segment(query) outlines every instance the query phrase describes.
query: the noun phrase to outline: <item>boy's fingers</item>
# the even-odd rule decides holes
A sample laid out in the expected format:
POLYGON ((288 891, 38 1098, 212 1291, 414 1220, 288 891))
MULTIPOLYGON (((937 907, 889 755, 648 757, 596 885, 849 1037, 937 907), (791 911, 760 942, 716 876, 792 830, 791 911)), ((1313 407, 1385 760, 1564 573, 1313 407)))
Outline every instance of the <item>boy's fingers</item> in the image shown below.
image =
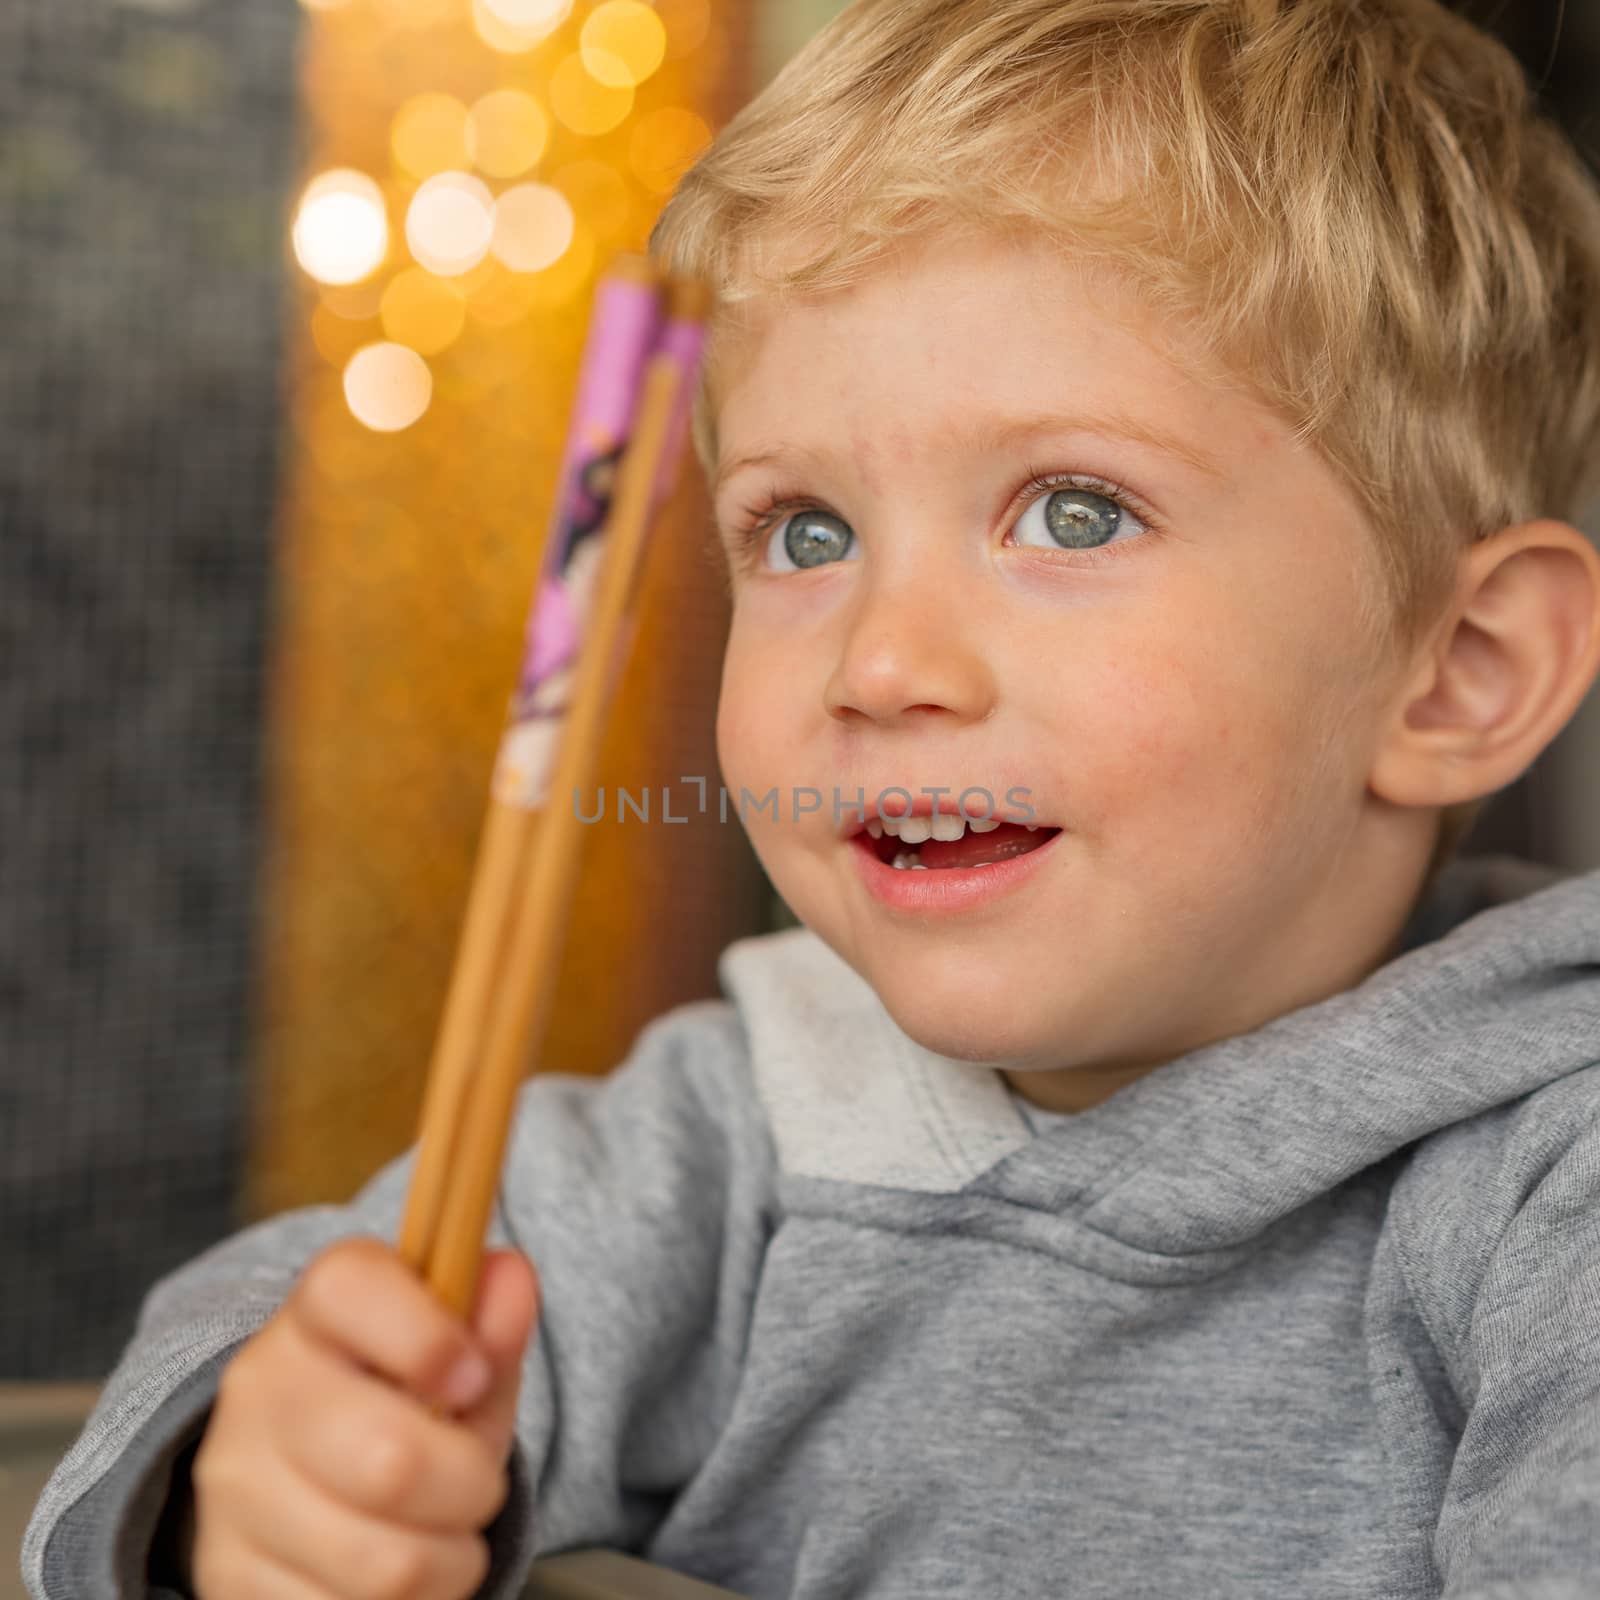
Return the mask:
POLYGON ((236 1555, 216 1564, 214 1572, 197 1574, 195 1579, 197 1600, 232 1600, 236 1597, 248 1597, 252 1600, 329 1600, 327 1590, 265 1556, 242 1547, 236 1555))
POLYGON ((460 1418, 487 1444, 495 1459, 503 1461, 510 1449, 525 1352, 539 1311, 539 1281, 532 1263, 513 1250, 490 1252, 483 1264, 472 1320, 473 1333, 492 1364, 494 1375, 489 1394, 460 1418))
POLYGON ((312 1590, 347 1600, 386 1600, 390 1597, 466 1596, 475 1592, 488 1572, 488 1546, 475 1532, 444 1535, 402 1526, 335 1502, 276 1455, 267 1455, 257 1464, 258 1492, 235 1527, 252 1551, 288 1569, 312 1590))
POLYGON ((489 1252, 484 1261, 471 1321, 472 1330, 480 1346, 498 1369, 519 1362, 537 1314, 539 1293, 537 1274, 530 1260, 512 1249, 489 1252))
POLYGON ((376 1376, 354 1372, 334 1353, 307 1340, 297 1368, 297 1393, 272 1419, 281 1453, 297 1472, 356 1510, 433 1532, 461 1532, 486 1526, 505 1501, 504 1458, 485 1449, 483 1440, 458 1422, 429 1415, 415 1399, 376 1376))
POLYGON ((300 1277, 288 1305, 301 1329, 344 1355, 353 1356, 426 1401, 455 1412, 478 1403, 491 1386, 494 1371, 463 1323, 443 1306, 397 1252, 377 1239, 354 1239, 342 1242, 317 1257, 300 1277))

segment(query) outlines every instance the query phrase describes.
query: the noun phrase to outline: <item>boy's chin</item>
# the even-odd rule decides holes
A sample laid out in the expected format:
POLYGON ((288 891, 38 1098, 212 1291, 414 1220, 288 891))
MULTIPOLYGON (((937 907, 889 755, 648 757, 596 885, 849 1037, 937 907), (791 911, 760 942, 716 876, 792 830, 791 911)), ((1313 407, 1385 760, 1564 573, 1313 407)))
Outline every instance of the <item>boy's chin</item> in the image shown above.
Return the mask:
POLYGON ((1044 1017, 1031 1017, 1026 1006, 1018 1006, 1016 993, 984 997, 951 986, 941 990, 925 984, 920 987, 873 982, 880 1001, 896 1025, 919 1046, 943 1057, 1009 1070, 1056 1063, 1060 1047, 1053 1048, 1044 1017))
POLYGON ((1078 1031, 1062 1014, 1063 987, 1059 979, 1048 987, 1030 972, 1020 970, 1013 953, 994 949, 913 951, 903 945, 893 949, 881 941, 860 942, 840 925, 824 922, 806 924, 869 985, 893 1022, 918 1045, 941 1056, 1011 1071, 1060 1066, 1063 1038, 1078 1031))

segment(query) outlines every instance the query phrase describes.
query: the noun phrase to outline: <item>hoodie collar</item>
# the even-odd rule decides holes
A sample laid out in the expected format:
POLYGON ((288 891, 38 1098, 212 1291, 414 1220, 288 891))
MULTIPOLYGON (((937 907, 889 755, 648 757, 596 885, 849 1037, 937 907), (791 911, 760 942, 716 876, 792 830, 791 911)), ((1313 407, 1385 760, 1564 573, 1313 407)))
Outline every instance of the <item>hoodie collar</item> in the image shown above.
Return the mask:
POLYGON ((897 1027, 865 981, 806 928, 740 942, 725 951, 719 971, 750 1032, 753 1068, 786 1173, 933 1192, 967 1191, 1050 1212, 1074 1211, 1084 1224, 1137 1248, 1169 1254, 1226 1249, 1411 1142, 1539 1088, 1600 1059, 1600 872, 1576 876, 1502 855, 1451 862, 1407 925, 1396 956, 1352 989, 1192 1051, 1034 1136, 995 1069, 925 1051, 897 1027))

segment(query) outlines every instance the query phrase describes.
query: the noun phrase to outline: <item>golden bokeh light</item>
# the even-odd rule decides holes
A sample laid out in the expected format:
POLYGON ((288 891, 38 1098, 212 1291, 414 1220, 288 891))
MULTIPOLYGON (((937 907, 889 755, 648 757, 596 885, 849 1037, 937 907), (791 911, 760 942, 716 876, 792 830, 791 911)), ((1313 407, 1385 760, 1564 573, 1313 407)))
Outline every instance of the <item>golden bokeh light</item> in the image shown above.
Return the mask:
POLYGON ((612 131, 624 121, 633 108, 634 89, 601 83, 588 71, 580 54, 575 52, 563 57, 551 75, 549 93, 552 111, 557 119, 572 132, 586 136, 598 136, 612 131))
POLYGON ((679 60, 697 50, 706 39, 711 20, 710 0, 658 0, 655 9, 663 24, 667 36, 666 55, 669 61, 679 60))
POLYGON ((501 178, 516 177, 535 165, 543 155, 550 138, 550 118, 532 96, 518 89, 502 89, 486 94, 473 104, 466 125, 466 139, 473 164, 489 175, 501 178))
POLYGON ((711 142, 712 132, 705 120, 692 111, 678 107, 663 107, 642 117, 632 130, 629 143, 629 163, 634 174, 644 186, 660 196, 669 194, 679 179, 711 142))
POLYGON ((427 411, 432 395, 432 377, 425 361, 414 351, 393 342, 377 342, 358 351, 345 367, 343 383, 347 404, 355 418, 374 432, 396 432, 411 426, 427 411))
POLYGON ((492 240, 494 201, 488 187, 479 179, 459 170, 431 176, 418 188, 406 212, 406 238, 416 261, 441 276, 456 276, 469 270, 486 256, 492 240))
POLYGON ((321 173, 307 185, 297 210, 292 232, 293 252, 307 274, 323 284, 354 284, 374 272, 387 256, 388 225, 382 192, 372 178, 351 168, 337 168, 321 173))
POLYGON ((550 36, 566 19, 572 9, 572 0, 473 0, 473 25, 480 39, 491 48, 504 53, 524 53, 536 47, 550 36))
POLYGON ((603 0, 584 22, 580 36, 580 54, 587 72, 600 83, 613 88, 633 88, 647 80, 663 63, 666 45, 666 31, 660 16, 640 0, 603 0))
POLYGON ((516 272, 538 272, 554 264, 571 244, 575 223, 572 204, 557 188, 541 183, 527 183, 507 189, 496 201, 492 249, 498 261, 516 272))
POLYGON ((383 330, 390 340, 409 347, 426 356, 441 352, 461 334, 465 319, 465 296, 456 282, 444 280, 422 268, 411 267, 396 275, 385 289, 380 308, 383 330))
POLYGON ((391 150, 397 166, 419 180, 450 170, 463 168, 471 163, 467 108, 454 96, 437 92, 423 92, 406 101, 396 114, 391 127, 391 150))
POLYGON ((585 158, 567 164, 550 175, 549 182, 569 199, 575 212, 601 240, 613 240, 625 231, 631 219, 632 207, 627 183, 612 165, 596 160, 585 158))
POLYGON ((318 12, 337 10, 349 4, 351 0, 299 0, 304 9, 313 13, 318 12))

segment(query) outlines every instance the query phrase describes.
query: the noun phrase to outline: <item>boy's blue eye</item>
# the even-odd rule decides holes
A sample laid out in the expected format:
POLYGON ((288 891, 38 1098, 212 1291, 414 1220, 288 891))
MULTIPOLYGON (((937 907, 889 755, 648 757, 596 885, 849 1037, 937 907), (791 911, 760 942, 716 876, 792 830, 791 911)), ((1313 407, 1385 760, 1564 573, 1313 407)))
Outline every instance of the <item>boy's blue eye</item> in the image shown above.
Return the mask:
POLYGON ((1109 496, 1081 487, 1068 487, 1038 498, 1030 504, 1016 525, 1017 543, 1078 550, 1096 549, 1108 543, 1128 519, 1126 508, 1109 496), (1036 510, 1042 510, 1042 538, 1036 540, 1023 537, 1036 510))
POLYGON ((774 531, 768 549, 770 563, 780 571, 817 567, 844 559, 854 547, 854 535, 848 524, 829 513, 814 508, 798 511, 785 518, 774 531))

